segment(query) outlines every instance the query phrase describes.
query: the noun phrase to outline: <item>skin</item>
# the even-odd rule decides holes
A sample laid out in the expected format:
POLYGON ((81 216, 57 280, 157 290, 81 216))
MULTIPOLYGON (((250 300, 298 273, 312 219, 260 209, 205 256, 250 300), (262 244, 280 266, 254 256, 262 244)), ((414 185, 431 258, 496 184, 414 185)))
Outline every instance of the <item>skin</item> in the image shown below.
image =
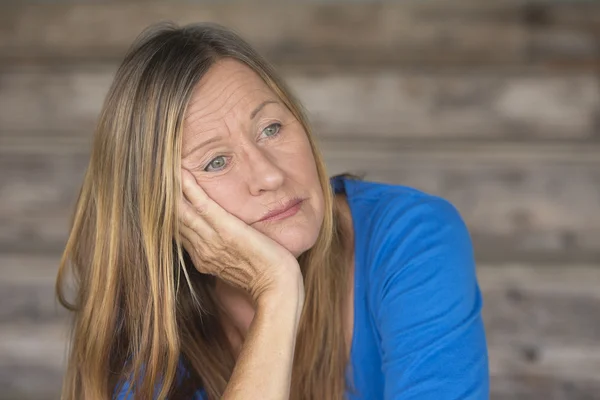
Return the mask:
POLYGON ((315 244, 323 220, 324 202, 315 163, 305 130, 293 115, 254 71, 236 60, 223 59, 211 68, 198 85, 189 104, 184 126, 182 150, 182 166, 191 172, 197 182, 209 197, 230 213, 280 244, 297 257, 315 244), (305 199, 300 210, 294 217, 278 221, 259 221, 266 212, 282 206, 285 201, 297 197, 305 199), (274 101, 263 106, 252 120, 250 116, 264 101, 274 101), (199 147, 203 142, 215 138, 215 142, 199 147), (204 170, 212 160, 209 171, 204 170))
MULTIPOLYGON (((182 148, 182 178, 185 200, 181 203, 184 245, 200 271, 218 276, 216 291, 222 310, 221 321, 238 359, 234 373, 228 385, 225 398, 231 398, 254 391, 263 398, 287 398, 296 331, 304 297, 304 288, 296 259, 316 242, 324 218, 324 200, 311 148, 303 126, 256 73, 236 59, 222 59, 211 68, 199 83, 192 96, 185 119, 182 148), (291 199, 303 200, 296 215, 273 221, 261 221, 267 212, 283 207, 291 199), (236 255, 235 260, 229 260, 229 253, 236 255)), ((347 341, 351 342, 352 320, 352 284, 349 284, 347 341)), ((350 213, 344 197, 338 197, 348 225, 351 231, 350 213)))
MULTIPOLYGON (((193 93, 185 119, 182 148, 182 167, 190 172, 206 194, 228 212, 280 244, 297 257, 315 244, 323 218, 324 202, 313 155, 304 129, 294 116, 255 72, 237 60, 223 58, 207 72, 193 93), (296 196, 305 199, 299 212, 292 217, 277 221, 259 221, 268 211, 282 206, 286 200, 296 196), (266 101, 274 101, 265 105, 251 118, 256 109, 266 101), (212 138, 216 141, 201 146, 212 138)), ((254 306, 246 291, 243 291, 218 279, 216 291, 228 317, 223 322, 232 343, 238 351, 254 315, 254 306)))

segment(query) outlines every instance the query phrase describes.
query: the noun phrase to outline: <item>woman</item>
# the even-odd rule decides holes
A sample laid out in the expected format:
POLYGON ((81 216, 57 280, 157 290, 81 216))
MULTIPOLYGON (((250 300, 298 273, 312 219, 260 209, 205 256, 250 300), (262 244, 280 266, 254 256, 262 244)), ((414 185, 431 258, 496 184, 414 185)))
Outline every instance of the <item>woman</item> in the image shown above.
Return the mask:
POLYGON ((409 188, 368 182, 346 175, 329 179, 301 107, 267 62, 231 31, 213 24, 154 27, 137 41, 119 68, 100 115, 89 165, 77 203, 71 232, 60 266, 56 289, 61 303, 74 312, 72 342, 62 399, 188 399, 192 398, 255 399, 483 399, 488 397, 487 353, 481 315, 481 303, 469 235, 457 211, 446 201, 409 188), (67 300, 63 290, 69 270, 74 275, 77 291, 73 303, 67 300))

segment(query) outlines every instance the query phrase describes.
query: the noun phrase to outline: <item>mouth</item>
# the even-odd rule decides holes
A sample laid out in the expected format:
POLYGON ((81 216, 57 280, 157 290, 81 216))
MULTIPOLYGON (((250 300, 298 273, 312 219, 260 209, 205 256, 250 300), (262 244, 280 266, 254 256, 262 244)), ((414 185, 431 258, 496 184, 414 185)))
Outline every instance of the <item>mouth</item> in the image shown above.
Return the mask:
POLYGON ((271 211, 261 218, 258 222, 269 221, 274 221, 284 219, 290 217, 294 215, 299 211, 302 206, 304 199, 300 199, 296 198, 291 200, 282 207, 271 211))

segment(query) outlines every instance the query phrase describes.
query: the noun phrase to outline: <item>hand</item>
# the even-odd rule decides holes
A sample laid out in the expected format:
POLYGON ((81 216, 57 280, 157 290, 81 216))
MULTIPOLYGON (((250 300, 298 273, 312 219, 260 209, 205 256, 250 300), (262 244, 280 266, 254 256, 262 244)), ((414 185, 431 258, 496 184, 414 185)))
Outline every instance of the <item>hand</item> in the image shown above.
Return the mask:
POLYGON ((214 275, 235 286, 240 287, 249 292, 256 304, 264 294, 276 292, 280 295, 282 290, 299 289, 298 294, 303 301, 303 289, 302 278, 297 260, 287 249, 226 211, 206 194, 189 171, 182 169, 181 177, 183 195, 180 199, 179 206, 180 233, 183 246, 190 256, 196 268, 202 273, 214 275))

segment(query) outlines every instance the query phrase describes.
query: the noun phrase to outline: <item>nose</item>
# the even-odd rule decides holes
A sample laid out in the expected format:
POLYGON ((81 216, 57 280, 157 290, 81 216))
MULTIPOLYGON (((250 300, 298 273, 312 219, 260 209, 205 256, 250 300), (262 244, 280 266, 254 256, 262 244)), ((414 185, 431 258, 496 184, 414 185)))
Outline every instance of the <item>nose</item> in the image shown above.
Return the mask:
POLYGON ((285 177, 285 173, 279 166, 276 159, 269 154, 266 150, 253 146, 248 146, 246 150, 248 174, 248 182, 250 193, 255 196, 267 191, 274 191, 280 188, 284 181, 285 177))

